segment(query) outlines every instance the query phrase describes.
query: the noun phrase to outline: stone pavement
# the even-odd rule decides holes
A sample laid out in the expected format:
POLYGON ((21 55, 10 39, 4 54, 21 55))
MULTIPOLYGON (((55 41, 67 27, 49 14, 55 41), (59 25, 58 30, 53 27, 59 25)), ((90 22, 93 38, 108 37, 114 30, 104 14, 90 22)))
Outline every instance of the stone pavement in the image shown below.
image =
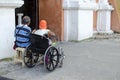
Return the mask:
POLYGON ((19 64, 14 64, 10 61, 4 62, 6 61, 0 62, 0 75, 6 77, 16 80, 120 80, 120 35, 118 34, 113 34, 111 35, 103 35, 105 36, 99 35, 95 35, 93 38, 84 40, 79 42, 63 42, 59 45, 64 49, 64 52, 66 56, 63 67, 62 68, 58 68, 54 71, 53 72, 49 72, 44 69, 43 65, 38 65, 33 68, 21 67, 21 65, 19 64), (108 38, 104 37, 107 36, 108 38))

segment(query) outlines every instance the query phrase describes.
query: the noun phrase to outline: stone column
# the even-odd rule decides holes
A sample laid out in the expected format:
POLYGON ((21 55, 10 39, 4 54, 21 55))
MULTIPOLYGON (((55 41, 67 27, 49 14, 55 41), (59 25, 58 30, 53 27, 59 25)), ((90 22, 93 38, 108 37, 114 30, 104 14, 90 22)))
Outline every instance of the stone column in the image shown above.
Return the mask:
POLYGON ((0 0, 0 59, 13 56, 15 53, 13 49, 12 49, 14 41, 14 36, 15 22, 15 8, 18 7, 22 6, 24 2, 21 0, 0 0))
POLYGON ((100 33, 105 33, 110 34, 114 32, 111 30, 111 12, 113 9, 113 8, 110 4, 109 6, 108 0, 99 0, 97 14, 97 32, 100 33))
POLYGON ((19 13, 17 14, 18 18, 18 24, 21 24, 22 23, 22 19, 23 13, 19 13))
POLYGON ((108 0, 99 0, 99 3, 106 3, 104 4, 108 3, 108 0))
POLYGON ((95 8, 96 4, 92 1, 92 2, 89 0, 90 1, 82 0, 66 0, 66 2, 65 0, 63 4, 64 14, 64 40, 66 41, 70 41, 72 40, 77 41, 85 39, 91 37, 93 34, 93 11, 95 8))

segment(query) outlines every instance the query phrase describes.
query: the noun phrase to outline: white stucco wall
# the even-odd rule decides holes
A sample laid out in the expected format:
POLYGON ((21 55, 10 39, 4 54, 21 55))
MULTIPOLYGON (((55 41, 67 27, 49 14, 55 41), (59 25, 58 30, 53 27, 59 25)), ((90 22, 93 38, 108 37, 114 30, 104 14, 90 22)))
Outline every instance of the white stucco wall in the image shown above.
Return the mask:
POLYGON ((93 10, 97 9, 96 8, 96 4, 94 0, 86 0, 88 1, 84 0, 66 0, 63 2, 64 16, 64 40, 67 41, 75 40, 76 41, 82 40, 87 38, 92 37, 93 33, 93 10))
POLYGON ((110 5, 109 4, 108 0, 99 0, 97 12, 97 33, 102 33, 103 35, 103 33, 107 34, 105 33, 110 34, 114 32, 111 30, 111 12, 113 9, 114 8, 110 5))
POLYGON ((15 8, 18 7, 22 6, 23 2, 22 0, 0 0, 0 59, 13 56, 15 53, 16 52, 12 49, 14 40, 14 36, 15 22, 15 8))
POLYGON ((1 36, 0 40, 1 38, 0 43, 0 59, 6 57, 13 55, 14 51, 13 53, 12 47, 14 39, 13 32, 14 34, 14 30, 15 26, 14 28, 15 24, 15 20, 14 22, 15 18, 14 9, 10 8, 12 9, 9 9, 5 8, 7 9, 2 8, 1 10, 0 8, 0 19, 1 17, 0 22, 1 23, 0 30, 0 36, 1 36), (8 13, 9 11, 9 15, 8 13))
POLYGON ((78 27, 79 32, 78 35, 79 33, 78 40, 82 40, 87 38, 92 37, 93 33, 93 11, 89 10, 84 10, 86 11, 79 11, 79 15, 80 13, 79 18, 79 29, 78 27))
POLYGON ((77 40, 79 38, 74 35, 78 35, 78 24, 79 26, 78 21, 78 16, 77 15, 80 13, 76 10, 72 10, 70 11, 69 12, 69 17, 70 15, 69 20, 69 25, 68 29, 69 31, 68 36, 69 40, 77 40), (77 16, 75 16, 75 15, 76 15, 77 16))
MULTIPOLYGON (((65 32, 68 31, 68 34, 67 32, 68 35, 64 38, 69 37, 67 38, 68 42, 70 40, 81 40, 91 37, 93 34, 93 12, 88 10, 89 11, 85 10, 86 11, 78 10, 71 10, 68 15, 69 15, 67 29, 67 31, 65 27, 65 32)), ((66 26, 66 23, 65 24, 66 26)))

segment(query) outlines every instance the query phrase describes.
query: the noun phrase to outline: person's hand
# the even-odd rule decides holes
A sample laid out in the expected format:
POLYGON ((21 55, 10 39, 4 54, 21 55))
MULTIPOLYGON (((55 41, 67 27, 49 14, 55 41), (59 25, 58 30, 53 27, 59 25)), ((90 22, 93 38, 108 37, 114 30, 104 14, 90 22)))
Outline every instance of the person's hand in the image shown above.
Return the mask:
POLYGON ((58 41, 58 37, 54 35, 53 35, 51 37, 50 35, 50 39, 53 41, 51 42, 57 42, 58 41))
POLYGON ((35 29, 31 32, 33 33, 37 30, 35 29))

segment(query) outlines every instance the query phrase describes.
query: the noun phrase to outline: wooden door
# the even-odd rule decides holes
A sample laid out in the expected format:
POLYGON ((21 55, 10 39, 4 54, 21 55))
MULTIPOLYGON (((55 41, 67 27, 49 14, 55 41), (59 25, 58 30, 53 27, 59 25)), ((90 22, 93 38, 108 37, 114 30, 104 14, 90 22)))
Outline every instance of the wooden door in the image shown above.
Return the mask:
POLYGON ((58 39, 63 40, 63 13, 62 4, 62 0, 39 0, 39 21, 43 19, 47 20, 48 26, 48 28, 54 32, 55 32, 55 34, 60 38, 58 39))

